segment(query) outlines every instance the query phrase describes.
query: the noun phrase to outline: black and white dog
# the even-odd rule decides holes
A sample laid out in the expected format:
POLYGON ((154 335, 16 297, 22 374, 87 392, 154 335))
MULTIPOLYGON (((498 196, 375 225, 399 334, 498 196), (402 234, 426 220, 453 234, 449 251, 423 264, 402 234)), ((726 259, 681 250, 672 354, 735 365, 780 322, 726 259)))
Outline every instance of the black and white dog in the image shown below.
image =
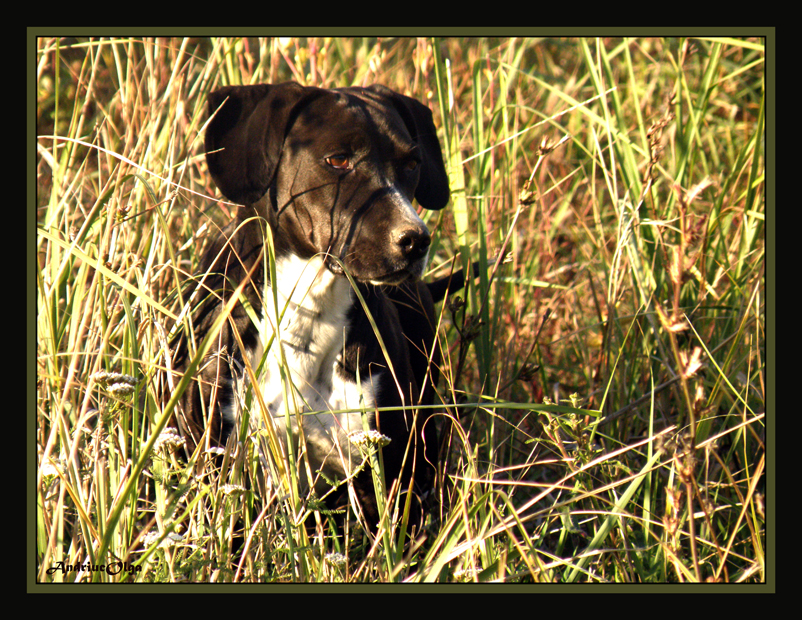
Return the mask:
MULTIPOLYGON (((213 179, 227 200, 246 206, 204 254, 201 265, 203 299, 192 318, 196 343, 202 339, 239 286, 245 283, 240 297, 184 398, 178 423, 190 449, 199 444, 223 445, 242 412, 238 388, 249 375, 243 371, 247 360, 255 374, 266 411, 250 411, 251 429, 273 423, 285 455, 293 456, 306 484, 322 497, 331 489, 328 480, 352 478, 357 500, 371 528, 379 519, 370 471, 366 468, 352 475, 364 458, 351 440, 364 424, 391 440, 382 453, 388 490, 394 483, 420 500, 432 487, 439 448, 430 409, 416 407, 432 404, 440 357, 436 346, 434 300, 444 297, 448 284, 425 285, 419 280, 427 264, 431 236, 412 204, 414 198, 426 209, 442 209, 449 200, 448 180, 429 107, 381 86, 330 90, 287 83, 223 88, 209 95, 210 122, 206 131, 207 163, 213 179), (267 253, 269 233, 275 251, 274 274, 267 253)), ((326 500, 332 509, 349 503, 345 484, 326 500)), ((179 369, 189 358, 186 337, 176 348, 179 369)), ((451 282, 452 290, 463 285, 461 274, 451 282)))

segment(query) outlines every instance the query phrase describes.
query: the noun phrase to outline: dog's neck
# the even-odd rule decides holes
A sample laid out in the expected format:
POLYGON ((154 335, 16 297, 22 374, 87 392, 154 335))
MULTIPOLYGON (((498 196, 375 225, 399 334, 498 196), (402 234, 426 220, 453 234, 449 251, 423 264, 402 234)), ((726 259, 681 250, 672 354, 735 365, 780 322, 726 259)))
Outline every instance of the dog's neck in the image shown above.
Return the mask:
POLYGON ((263 287, 261 338, 264 347, 276 333, 282 346, 278 347, 276 341, 270 349, 285 358, 292 372, 301 374, 292 378, 302 381, 314 380, 318 377, 322 367, 327 367, 343 349, 348 312, 352 304, 352 293, 350 283, 346 278, 332 274, 325 266, 322 256, 307 260, 291 254, 276 257, 276 286, 272 285, 268 276, 263 287))
MULTIPOLYGON (((362 415, 356 408, 374 406, 378 392, 378 377, 365 377, 359 385, 337 378, 343 363, 343 354, 349 331, 349 316, 353 303, 353 293, 348 279, 331 273, 320 256, 307 260, 291 254, 276 257, 275 287, 265 278, 259 345, 251 353, 251 363, 255 369, 262 363, 259 383, 263 399, 279 430, 278 435, 283 442, 286 435, 285 420, 289 419, 293 436, 297 436, 298 412, 310 415, 304 424, 307 450, 313 473, 322 468, 331 476, 345 477, 351 474, 358 455, 349 448, 348 433, 362 429, 362 415), (262 352, 269 346, 267 356, 262 352)), ((321 479, 313 484, 321 484, 319 491, 324 492, 326 488, 321 479)))

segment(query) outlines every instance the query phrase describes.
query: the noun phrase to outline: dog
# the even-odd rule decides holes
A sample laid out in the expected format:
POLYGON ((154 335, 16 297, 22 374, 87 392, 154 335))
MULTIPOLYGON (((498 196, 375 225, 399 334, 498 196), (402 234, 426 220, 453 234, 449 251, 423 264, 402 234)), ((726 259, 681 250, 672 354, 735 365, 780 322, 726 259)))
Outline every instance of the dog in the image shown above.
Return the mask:
MULTIPOLYGON (((421 281, 429 256, 431 235, 413 205, 413 198, 425 209, 440 210, 449 202, 448 178, 430 109, 425 104, 381 86, 326 89, 290 83, 227 87, 211 93, 208 99, 209 120, 205 135, 206 158, 211 177, 225 198, 244 207, 201 257, 199 281, 192 282, 202 297, 191 318, 195 340, 200 342, 240 287, 238 299, 182 399, 178 424, 190 452, 198 445, 223 446, 242 416, 241 386, 255 375, 263 406, 250 411, 250 428, 255 432, 272 423, 286 458, 294 462, 305 485, 335 510, 357 502, 371 530, 381 520, 370 469, 353 438, 364 430, 376 431, 385 444, 382 454, 386 488, 412 494, 418 521, 424 512, 437 467, 438 439, 432 412, 439 364, 434 303, 465 283, 462 274, 427 285, 421 281), (350 481, 355 496, 349 497, 345 483, 332 492, 330 481, 350 481)), ((177 344, 174 358, 179 372, 191 358, 186 334, 177 344)))

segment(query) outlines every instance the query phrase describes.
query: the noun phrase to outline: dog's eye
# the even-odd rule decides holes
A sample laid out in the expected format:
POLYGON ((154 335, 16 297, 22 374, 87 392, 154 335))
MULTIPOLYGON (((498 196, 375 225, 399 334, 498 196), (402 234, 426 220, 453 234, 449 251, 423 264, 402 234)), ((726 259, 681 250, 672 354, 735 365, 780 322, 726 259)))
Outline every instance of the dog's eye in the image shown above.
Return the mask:
POLYGON ((412 172, 416 170, 418 168, 419 162, 416 160, 409 160, 405 165, 405 167, 408 172, 412 172))
POLYGON ((326 158, 326 163, 330 166, 336 169, 341 170, 346 170, 350 168, 351 162, 349 156, 345 155, 334 155, 326 158))

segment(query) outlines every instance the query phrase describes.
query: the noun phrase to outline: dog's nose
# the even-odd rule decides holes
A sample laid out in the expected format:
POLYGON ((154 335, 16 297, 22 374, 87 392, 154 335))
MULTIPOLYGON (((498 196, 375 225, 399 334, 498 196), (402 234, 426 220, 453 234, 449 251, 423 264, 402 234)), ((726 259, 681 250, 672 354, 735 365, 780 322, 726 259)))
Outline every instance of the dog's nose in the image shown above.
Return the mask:
POLYGON ((417 260, 425 255, 431 243, 431 237, 429 232, 424 228, 408 228, 400 233, 397 238, 397 243, 406 259, 412 261, 417 260))

